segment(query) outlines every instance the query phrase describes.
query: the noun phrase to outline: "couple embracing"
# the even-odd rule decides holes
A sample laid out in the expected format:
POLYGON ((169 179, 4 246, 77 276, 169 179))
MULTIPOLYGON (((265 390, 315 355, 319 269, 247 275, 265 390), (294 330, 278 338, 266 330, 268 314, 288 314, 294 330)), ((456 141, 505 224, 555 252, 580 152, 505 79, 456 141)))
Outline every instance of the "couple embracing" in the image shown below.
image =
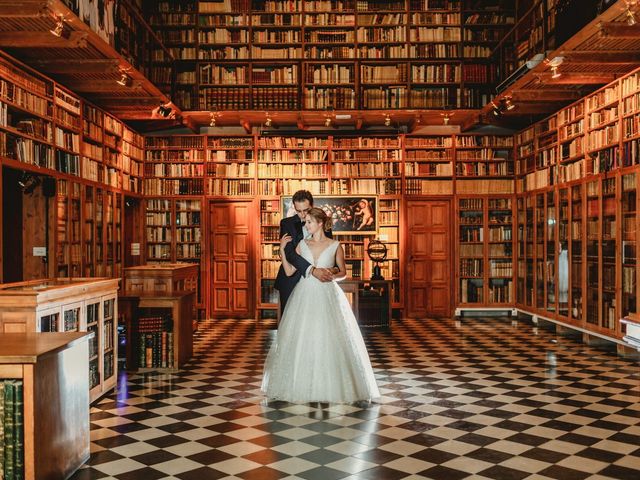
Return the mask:
POLYGON ((375 398, 380 396, 366 348, 356 320, 345 294, 336 282, 346 277, 345 254, 340 242, 332 239, 331 230, 332 220, 322 209, 313 207, 313 195, 305 189, 294 193, 293 199, 296 215, 282 220, 280 227, 280 255, 282 262, 275 285, 280 293, 282 314, 276 339, 267 356, 262 384, 262 388, 268 398, 288 401, 293 403, 324 402, 347 403, 375 398))

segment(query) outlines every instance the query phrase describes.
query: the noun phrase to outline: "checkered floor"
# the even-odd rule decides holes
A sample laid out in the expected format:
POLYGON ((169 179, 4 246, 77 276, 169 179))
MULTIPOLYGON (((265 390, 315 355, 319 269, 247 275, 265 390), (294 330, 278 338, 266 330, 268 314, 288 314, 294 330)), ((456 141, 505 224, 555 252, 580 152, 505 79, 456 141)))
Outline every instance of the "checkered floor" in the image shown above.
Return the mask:
POLYGON ((640 479, 640 364, 584 345, 521 321, 477 319, 395 321, 391 330, 366 332, 365 338, 383 397, 377 403, 352 405, 268 403, 259 392, 264 356, 276 332, 254 321, 206 321, 197 335, 194 360, 180 373, 123 374, 117 393, 98 402, 91 411, 91 460, 72 479, 225 479, 266 480, 285 478, 315 480, 352 479, 565 479, 640 479))

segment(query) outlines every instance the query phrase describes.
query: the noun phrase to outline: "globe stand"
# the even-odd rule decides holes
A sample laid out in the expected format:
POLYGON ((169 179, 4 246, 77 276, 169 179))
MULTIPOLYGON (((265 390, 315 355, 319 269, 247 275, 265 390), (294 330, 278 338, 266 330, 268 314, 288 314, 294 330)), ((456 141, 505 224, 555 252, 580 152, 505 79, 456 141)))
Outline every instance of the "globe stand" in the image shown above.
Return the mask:
POLYGON ((384 278, 381 272, 381 268, 379 264, 377 263, 376 263, 373 268, 372 273, 371 280, 384 280, 384 278))
POLYGON ((387 255, 387 248, 385 244, 378 240, 374 239, 369 244, 367 249, 367 253, 370 259, 374 264, 372 272, 371 280, 384 280, 381 270, 380 263, 386 259, 387 255))

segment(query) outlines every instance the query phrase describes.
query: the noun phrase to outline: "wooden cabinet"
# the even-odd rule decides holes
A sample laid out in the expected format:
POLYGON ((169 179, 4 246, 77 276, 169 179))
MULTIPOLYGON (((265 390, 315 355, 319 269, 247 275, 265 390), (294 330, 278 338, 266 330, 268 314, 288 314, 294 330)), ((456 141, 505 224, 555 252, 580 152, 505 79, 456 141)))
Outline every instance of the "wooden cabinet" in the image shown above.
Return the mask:
POLYGON ((17 380, 22 391, 23 447, 21 452, 24 465, 24 479, 29 480, 48 478, 67 478, 90 458, 89 416, 89 393, 87 360, 89 334, 74 332, 46 334, 30 333, 0 333, 0 382, 7 380, 17 380))
POLYGON ((117 299, 118 279, 81 279, 53 279, 0 285, 0 333, 51 332, 85 331, 95 333, 89 341, 88 371, 91 402, 116 386, 117 375, 117 299))
POLYGON ((160 264, 150 264, 124 268, 124 293, 128 295, 159 294, 169 295, 180 292, 191 291, 195 293, 198 289, 199 267, 197 264, 184 263, 164 263, 160 264))

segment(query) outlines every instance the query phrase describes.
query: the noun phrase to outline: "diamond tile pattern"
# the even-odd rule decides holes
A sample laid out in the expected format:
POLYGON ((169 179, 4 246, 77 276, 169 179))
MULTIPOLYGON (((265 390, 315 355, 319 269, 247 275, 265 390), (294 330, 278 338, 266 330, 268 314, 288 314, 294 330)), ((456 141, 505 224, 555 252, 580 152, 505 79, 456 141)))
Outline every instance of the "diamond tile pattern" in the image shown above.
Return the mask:
POLYGON ((640 363, 592 348, 518 320, 467 318, 460 321, 437 319, 395 321, 391 329, 366 331, 365 338, 383 398, 375 403, 343 404, 268 402, 259 392, 264 357, 275 335, 274 327, 251 320, 203 321, 196 336, 194 357, 184 370, 174 373, 121 374, 117 392, 94 405, 91 411, 91 459, 72 479, 85 479, 284 479, 328 480, 337 479, 563 479, 640 479, 640 363))

